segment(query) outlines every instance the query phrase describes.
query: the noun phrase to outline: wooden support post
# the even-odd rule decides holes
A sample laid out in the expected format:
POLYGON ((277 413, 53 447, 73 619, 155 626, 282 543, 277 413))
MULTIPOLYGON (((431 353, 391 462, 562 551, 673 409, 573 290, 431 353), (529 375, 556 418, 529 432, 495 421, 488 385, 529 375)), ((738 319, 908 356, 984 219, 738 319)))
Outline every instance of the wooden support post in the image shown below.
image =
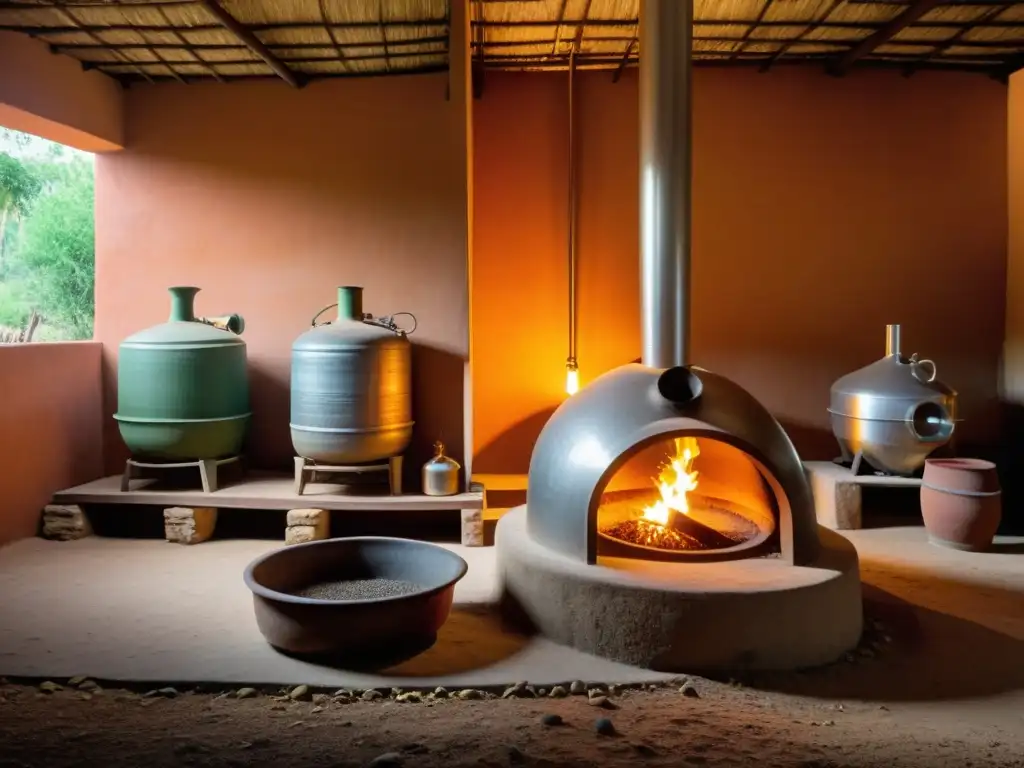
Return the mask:
POLYGON ((217 517, 217 508, 207 508, 173 507, 164 509, 165 533, 165 538, 170 542, 190 545, 204 542, 213 536, 217 517))
POLYGON ((402 495, 403 456, 399 456, 391 457, 388 461, 389 483, 389 491, 391 496, 398 496, 402 495))
POLYGON ((60 541, 69 541, 84 538, 92 534, 92 528, 81 507, 77 505, 65 505, 51 504, 44 507, 42 515, 42 534, 44 538, 60 541))
POLYGON ((295 495, 302 496, 308 483, 326 482, 324 478, 335 475, 362 475, 387 472, 390 496, 402 496, 403 457, 399 455, 388 459, 386 463, 355 465, 317 465, 302 457, 294 457, 294 489, 295 495))
POLYGON ((330 538, 330 516, 327 510, 313 508, 288 510, 286 518, 285 545, 291 545, 330 538))
MULTIPOLYGON (((461 544, 468 547, 481 547, 485 545, 484 528, 484 511, 486 507, 486 495, 480 509, 461 509, 461 544)), ((470 482, 469 491, 483 494, 483 486, 478 483, 470 482)))
POLYGON ((215 460, 199 460, 199 466, 202 488, 205 493, 211 493, 218 491, 218 462, 215 460))

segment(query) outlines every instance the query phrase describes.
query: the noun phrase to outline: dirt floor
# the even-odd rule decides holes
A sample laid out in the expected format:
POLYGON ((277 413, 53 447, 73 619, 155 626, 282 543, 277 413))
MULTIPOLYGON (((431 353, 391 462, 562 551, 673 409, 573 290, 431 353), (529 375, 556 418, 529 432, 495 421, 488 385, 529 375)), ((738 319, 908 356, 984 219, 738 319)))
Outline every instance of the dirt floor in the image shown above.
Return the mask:
POLYGON ((757 692, 745 687, 694 679, 699 697, 685 695, 674 686, 651 691, 625 691, 611 697, 613 710, 591 705, 586 695, 561 698, 401 703, 387 698, 373 702, 281 701, 264 692, 251 698, 183 692, 170 699, 113 689, 85 694, 69 688, 49 695, 29 686, 5 685, 0 703, 0 766, 249 766, 517 766, 784 766, 788 768, 838 768, 868 766, 1024 766, 1024 715, 1019 702, 965 704, 958 708, 824 701, 757 692), (601 736, 594 724, 602 717, 611 721, 616 733, 601 736), (545 725, 544 715, 561 717, 562 725, 545 725))

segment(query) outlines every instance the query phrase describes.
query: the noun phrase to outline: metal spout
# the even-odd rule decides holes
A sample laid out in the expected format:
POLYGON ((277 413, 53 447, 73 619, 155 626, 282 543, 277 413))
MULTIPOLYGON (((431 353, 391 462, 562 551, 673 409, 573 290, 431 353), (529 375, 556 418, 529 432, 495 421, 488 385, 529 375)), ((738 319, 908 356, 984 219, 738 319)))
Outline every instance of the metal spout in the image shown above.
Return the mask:
POLYGON ((201 322, 235 334, 240 336, 244 331, 245 325, 244 318, 238 314, 230 314, 218 316, 196 318, 201 322))
POLYGON ((192 286, 175 286, 168 288, 171 298, 171 306, 169 318, 169 322, 191 322, 195 320, 194 309, 194 299, 200 288, 192 286))
POLYGON ((359 286, 340 286, 337 290, 338 306, 338 320, 362 320, 364 315, 363 310, 363 288, 359 286))
POLYGON ((886 357, 897 356, 901 354, 900 348, 901 344, 901 326, 898 324, 888 324, 886 327, 886 357))

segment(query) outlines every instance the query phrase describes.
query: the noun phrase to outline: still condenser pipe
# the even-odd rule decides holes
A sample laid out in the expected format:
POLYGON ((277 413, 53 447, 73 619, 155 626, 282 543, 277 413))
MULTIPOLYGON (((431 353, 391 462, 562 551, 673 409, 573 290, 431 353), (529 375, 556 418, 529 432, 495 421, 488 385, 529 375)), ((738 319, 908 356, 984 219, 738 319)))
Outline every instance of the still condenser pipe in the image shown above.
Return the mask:
POLYGON ((691 67, 693 0, 641 0, 639 42, 640 224, 642 363, 655 369, 686 365, 689 351, 691 212, 691 67))

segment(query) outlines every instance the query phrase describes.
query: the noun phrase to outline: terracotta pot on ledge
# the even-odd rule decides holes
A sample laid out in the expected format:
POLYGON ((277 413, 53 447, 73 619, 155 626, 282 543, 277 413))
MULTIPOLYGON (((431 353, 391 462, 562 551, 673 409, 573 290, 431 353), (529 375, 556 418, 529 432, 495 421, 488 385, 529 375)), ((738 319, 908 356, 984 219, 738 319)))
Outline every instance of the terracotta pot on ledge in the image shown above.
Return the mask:
POLYGON ((923 519, 931 543, 964 551, 986 551, 990 547, 1001 520, 1002 496, 995 464, 985 460, 965 458, 941 459, 926 459, 922 482, 920 499, 923 519))

